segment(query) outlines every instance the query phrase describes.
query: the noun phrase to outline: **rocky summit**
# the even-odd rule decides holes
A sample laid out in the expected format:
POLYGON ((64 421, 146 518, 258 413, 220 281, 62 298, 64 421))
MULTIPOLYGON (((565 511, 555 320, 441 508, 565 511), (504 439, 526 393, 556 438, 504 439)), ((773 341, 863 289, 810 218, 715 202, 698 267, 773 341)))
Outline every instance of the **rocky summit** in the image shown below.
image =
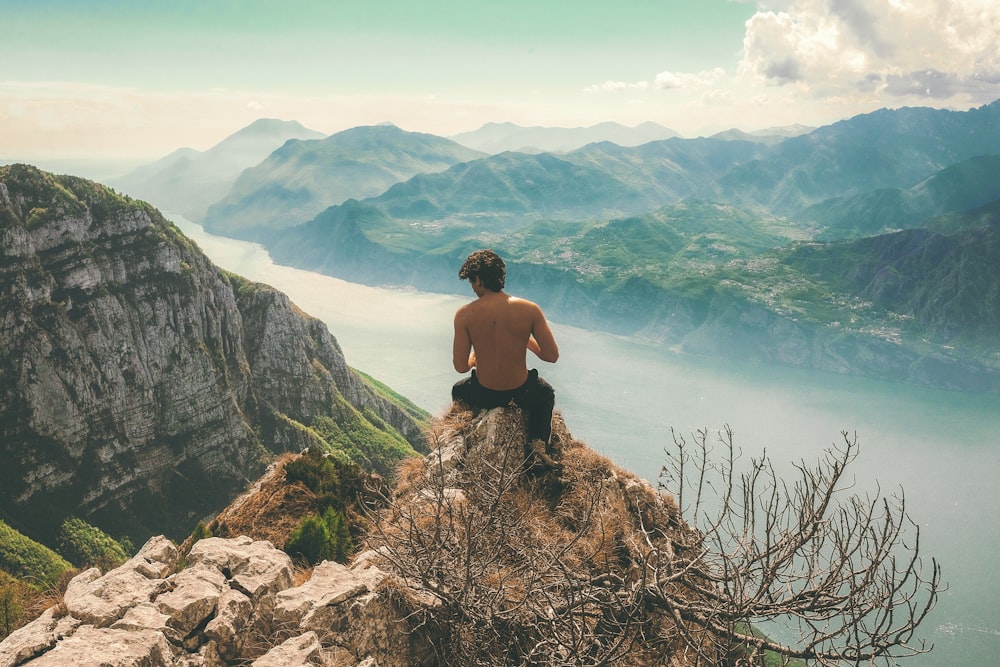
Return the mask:
MULTIPOLYGON (((309 570, 297 569, 286 554, 255 535, 198 540, 185 552, 163 536, 151 538, 130 561, 104 574, 92 568, 71 579, 62 601, 0 643, 0 667, 105 666, 180 667, 242 665, 261 667, 337 666, 396 667, 472 664, 563 664, 559 659, 602 651, 613 665, 689 664, 677 650, 677 639, 651 643, 637 641, 637 633, 661 628, 667 638, 674 620, 652 609, 641 623, 607 626, 613 619, 594 612, 615 607, 599 594, 614 587, 613 581, 640 581, 651 539, 671 554, 684 552, 697 536, 680 522, 673 500, 575 440, 557 414, 552 451, 557 468, 524 467, 523 421, 517 411, 502 408, 477 414, 455 411, 428 428, 429 456, 407 460, 394 493, 369 517, 371 529, 360 552, 346 565, 325 560, 309 570)), ((245 516, 255 493, 273 494, 273 490, 250 489, 233 507, 245 516)))
POLYGON ((333 448, 347 440, 368 469, 387 470, 421 442, 418 411, 387 395, 349 368, 337 343, 322 323, 302 313, 280 292, 223 272, 154 208, 84 179, 49 174, 25 165, 0 166, 0 458, 0 518, 34 538, 50 542, 67 514, 81 516, 115 535, 128 535, 139 544, 155 533, 183 538, 200 519, 218 511, 262 471, 274 454, 314 446, 333 448))

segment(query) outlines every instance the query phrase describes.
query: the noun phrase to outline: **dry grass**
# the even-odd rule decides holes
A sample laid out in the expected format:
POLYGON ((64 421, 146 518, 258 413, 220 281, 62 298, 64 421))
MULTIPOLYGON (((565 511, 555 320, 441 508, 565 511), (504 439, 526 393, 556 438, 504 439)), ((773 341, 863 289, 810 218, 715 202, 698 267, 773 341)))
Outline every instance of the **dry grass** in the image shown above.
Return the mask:
POLYGON ((276 461, 262 478, 214 519, 208 527, 216 537, 235 537, 244 535, 256 540, 266 540, 280 548, 286 543, 290 534, 299 524, 301 517, 319 511, 316 495, 300 482, 289 484, 286 479, 284 468, 288 462, 299 458, 299 454, 285 454, 276 461))
POLYGON ((398 465, 396 471, 396 487, 394 493, 399 496, 408 495, 412 493, 427 475, 427 464, 426 459, 422 458, 410 457, 402 460, 398 465))
POLYGON ((304 584, 310 580, 312 576, 314 567, 310 566, 303 566, 300 564, 296 563, 293 569, 292 580, 292 587, 298 587, 304 584))
POLYGON ((24 624, 37 618, 52 607, 55 618, 62 618, 68 614, 64 599, 65 593, 71 580, 84 570, 78 569, 72 569, 63 572, 54 585, 31 597, 25 608, 24 624))

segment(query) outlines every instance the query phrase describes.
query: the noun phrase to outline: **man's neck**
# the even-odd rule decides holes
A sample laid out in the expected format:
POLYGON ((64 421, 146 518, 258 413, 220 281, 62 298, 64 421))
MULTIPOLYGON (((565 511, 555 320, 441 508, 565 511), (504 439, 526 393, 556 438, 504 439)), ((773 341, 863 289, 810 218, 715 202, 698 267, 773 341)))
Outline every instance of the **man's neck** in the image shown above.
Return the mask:
POLYGON ((491 290, 487 288, 483 287, 481 293, 477 294, 478 299, 487 299, 494 298, 499 295, 505 296, 503 290, 495 291, 491 290))

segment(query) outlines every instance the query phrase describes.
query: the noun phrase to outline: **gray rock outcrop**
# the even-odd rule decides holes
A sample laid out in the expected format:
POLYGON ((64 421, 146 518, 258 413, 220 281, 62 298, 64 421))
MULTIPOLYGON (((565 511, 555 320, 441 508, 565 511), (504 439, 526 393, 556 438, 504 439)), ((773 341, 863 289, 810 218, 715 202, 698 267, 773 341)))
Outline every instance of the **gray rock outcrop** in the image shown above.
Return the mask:
POLYGON ((360 558, 354 567, 323 561, 305 582, 295 586, 291 558, 267 542, 243 537, 231 539, 210 538, 195 542, 182 567, 178 550, 164 537, 154 537, 128 562, 102 576, 98 570, 87 570, 72 580, 61 605, 50 610, 0 643, 0 667, 72 665, 130 667, 216 667, 246 663, 261 667, 289 667, 327 665, 401 666, 409 664, 407 625, 383 591, 390 576, 373 565, 370 558, 360 558))

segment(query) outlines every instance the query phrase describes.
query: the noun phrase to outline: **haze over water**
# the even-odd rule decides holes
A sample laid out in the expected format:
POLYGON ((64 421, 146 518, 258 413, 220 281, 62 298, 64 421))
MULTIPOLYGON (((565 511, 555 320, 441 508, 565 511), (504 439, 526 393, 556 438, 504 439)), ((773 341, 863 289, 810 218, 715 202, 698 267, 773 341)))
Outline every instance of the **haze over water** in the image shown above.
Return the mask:
MULTIPOLYGON (((562 353, 558 364, 535 364, 556 389, 557 404, 571 432, 601 453, 656 484, 672 428, 684 434, 703 427, 714 433, 729 423, 745 460, 766 452, 780 471, 796 460, 813 466, 825 448, 842 441, 841 430, 857 434, 861 456, 849 467, 860 493, 879 487, 883 496, 905 491, 908 514, 921 526, 921 554, 939 559, 949 586, 917 635, 937 645, 932 653, 903 662, 912 665, 996 665, 1000 654, 1000 573, 995 563, 1000 546, 1000 523, 996 518, 1000 497, 996 478, 1000 456, 1000 396, 941 391, 888 382, 746 363, 736 364, 680 355, 641 341, 582 330, 555 322, 552 326, 562 353)), ((433 414, 441 414, 450 401, 450 385, 460 377, 450 367, 453 310, 470 299, 403 290, 373 288, 274 264, 261 246, 214 236, 177 216, 169 216, 221 267, 286 292, 299 307, 325 322, 342 347, 349 364, 381 380, 433 414)), ((508 276, 508 291, 517 294, 517 275, 508 276)))

